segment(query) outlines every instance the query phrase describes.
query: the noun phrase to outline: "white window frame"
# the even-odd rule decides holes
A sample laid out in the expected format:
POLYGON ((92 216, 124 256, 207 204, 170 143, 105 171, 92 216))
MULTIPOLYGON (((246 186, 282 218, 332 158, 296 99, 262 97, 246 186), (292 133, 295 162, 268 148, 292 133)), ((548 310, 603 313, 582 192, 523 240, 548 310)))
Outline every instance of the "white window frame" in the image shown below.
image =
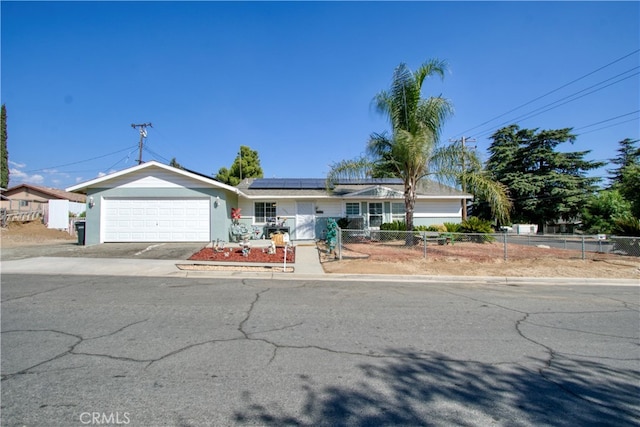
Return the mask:
POLYGON ((350 217, 356 217, 360 216, 360 202, 346 202, 345 205, 345 216, 350 217), (355 213, 350 213, 350 208, 353 208, 355 205, 357 212, 355 213))
POLYGON ((404 221, 406 220, 406 216, 405 205, 403 202, 391 202, 391 217, 392 221, 404 221))
POLYGON ((277 203, 274 201, 263 201, 259 202, 254 202, 254 223, 267 223, 267 218, 277 218, 277 203), (262 216, 258 216, 258 205, 262 205, 261 209, 263 214, 262 216), (272 214, 267 211, 272 209, 272 214))

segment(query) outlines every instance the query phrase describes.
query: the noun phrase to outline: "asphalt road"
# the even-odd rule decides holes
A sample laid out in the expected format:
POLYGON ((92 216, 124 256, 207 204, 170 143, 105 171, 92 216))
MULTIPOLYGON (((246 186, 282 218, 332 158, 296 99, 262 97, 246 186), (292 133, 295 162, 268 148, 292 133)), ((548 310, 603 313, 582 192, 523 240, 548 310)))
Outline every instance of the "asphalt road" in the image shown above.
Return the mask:
POLYGON ((86 425, 193 426, 265 425, 352 426, 403 425, 530 426, 638 425, 640 418, 640 287, 587 286, 514 286, 459 284, 307 281, 210 278, 195 279, 20 275, 2 275, 1 426, 79 426, 86 425))

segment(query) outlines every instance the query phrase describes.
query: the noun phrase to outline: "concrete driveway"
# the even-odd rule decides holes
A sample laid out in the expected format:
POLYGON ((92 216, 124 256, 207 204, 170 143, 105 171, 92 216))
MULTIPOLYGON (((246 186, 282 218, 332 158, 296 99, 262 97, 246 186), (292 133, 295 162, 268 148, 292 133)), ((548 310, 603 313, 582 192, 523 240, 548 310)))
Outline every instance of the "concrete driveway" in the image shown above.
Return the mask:
POLYGON ((0 252, 0 260, 5 261, 39 257, 67 257, 90 258, 115 258, 138 259, 177 260, 185 260, 206 246, 208 242, 188 243, 108 243, 90 246, 81 246, 74 242, 51 245, 38 245, 4 248, 0 252))

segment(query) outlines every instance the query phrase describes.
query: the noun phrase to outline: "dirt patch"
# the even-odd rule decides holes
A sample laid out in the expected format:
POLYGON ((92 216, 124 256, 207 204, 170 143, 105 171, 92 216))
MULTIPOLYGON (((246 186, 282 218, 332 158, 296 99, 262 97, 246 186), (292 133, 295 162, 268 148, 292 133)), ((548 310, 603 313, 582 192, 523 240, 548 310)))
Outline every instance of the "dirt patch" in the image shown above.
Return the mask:
POLYGON ((6 228, 2 228, 0 232, 1 240, 0 242, 1 246, 6 248, 24 246, 47 245, 62 243, 67 243, 78 240, 76 236, 71 236, 67 231, 54 229, 49 229, 39 220, 21 223, 23 222, 10 222, 6 228))
MULTIPOLYGON (((277 247, 275 254, 269 254, 267 248, 261 248, 257 247, 252 249, 247 253, 243 253, 242 248, 225 248, 219 251, 209 248, 204 248, 187 259, 191 260, 202 261, 237 262, 259 263, 261 264, 268 263, 284 263, 284 247, 277 247)), ((287 263, 295 263, 295 247, 289 247, 287 250, 287 263)))
POLYGON ((343 259, 339 261, 333 254, 327 254, 325 242, 318 242, 320 259, 325 272, 343 274, 431 275, 452 276, 553 277, 608 278, 640 279, 640 262, 639 258, 607 254, 594 254, 592 258, 584 260, 570 250, 519 246, 508 248, 511 257, 504 261, 504 245, 497 243, 464 243, 453 245, 428 247, 428 257, 424 259, 424 247, 405 248, 401 246, 369 244, 348 245, 343 252, 343 259))

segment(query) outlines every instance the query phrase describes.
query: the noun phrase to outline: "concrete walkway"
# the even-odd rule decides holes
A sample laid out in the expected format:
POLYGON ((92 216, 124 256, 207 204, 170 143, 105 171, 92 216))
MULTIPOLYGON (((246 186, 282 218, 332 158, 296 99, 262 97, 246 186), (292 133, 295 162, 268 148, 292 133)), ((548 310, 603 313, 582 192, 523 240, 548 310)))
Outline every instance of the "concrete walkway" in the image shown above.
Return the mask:
MULTIPOLYGON (((277 277, 282 278, 288 276, 324 277, 325 273, 320 263, 318 251, 316 245, 312 243, 294 243, 296 248, 295 263, 287 265, 294 268, 293 273, 273 272, 232 271, 219 270, 215 271, 207 270, 200 271, 179 269, 177 265, 220 265, 257 267, 266 265, 253 263, 237 262, 212 262, 202 261, 125 258, 39 257, 3 261, 0 265, 0 273, 7 274, 106 275, 164 277, 168 276, 185 277, 211 277, 222 276, 235 277, 240 275, 251 277, 277 277)), ((274 268, 283 264, 268 264, 274 268)))

